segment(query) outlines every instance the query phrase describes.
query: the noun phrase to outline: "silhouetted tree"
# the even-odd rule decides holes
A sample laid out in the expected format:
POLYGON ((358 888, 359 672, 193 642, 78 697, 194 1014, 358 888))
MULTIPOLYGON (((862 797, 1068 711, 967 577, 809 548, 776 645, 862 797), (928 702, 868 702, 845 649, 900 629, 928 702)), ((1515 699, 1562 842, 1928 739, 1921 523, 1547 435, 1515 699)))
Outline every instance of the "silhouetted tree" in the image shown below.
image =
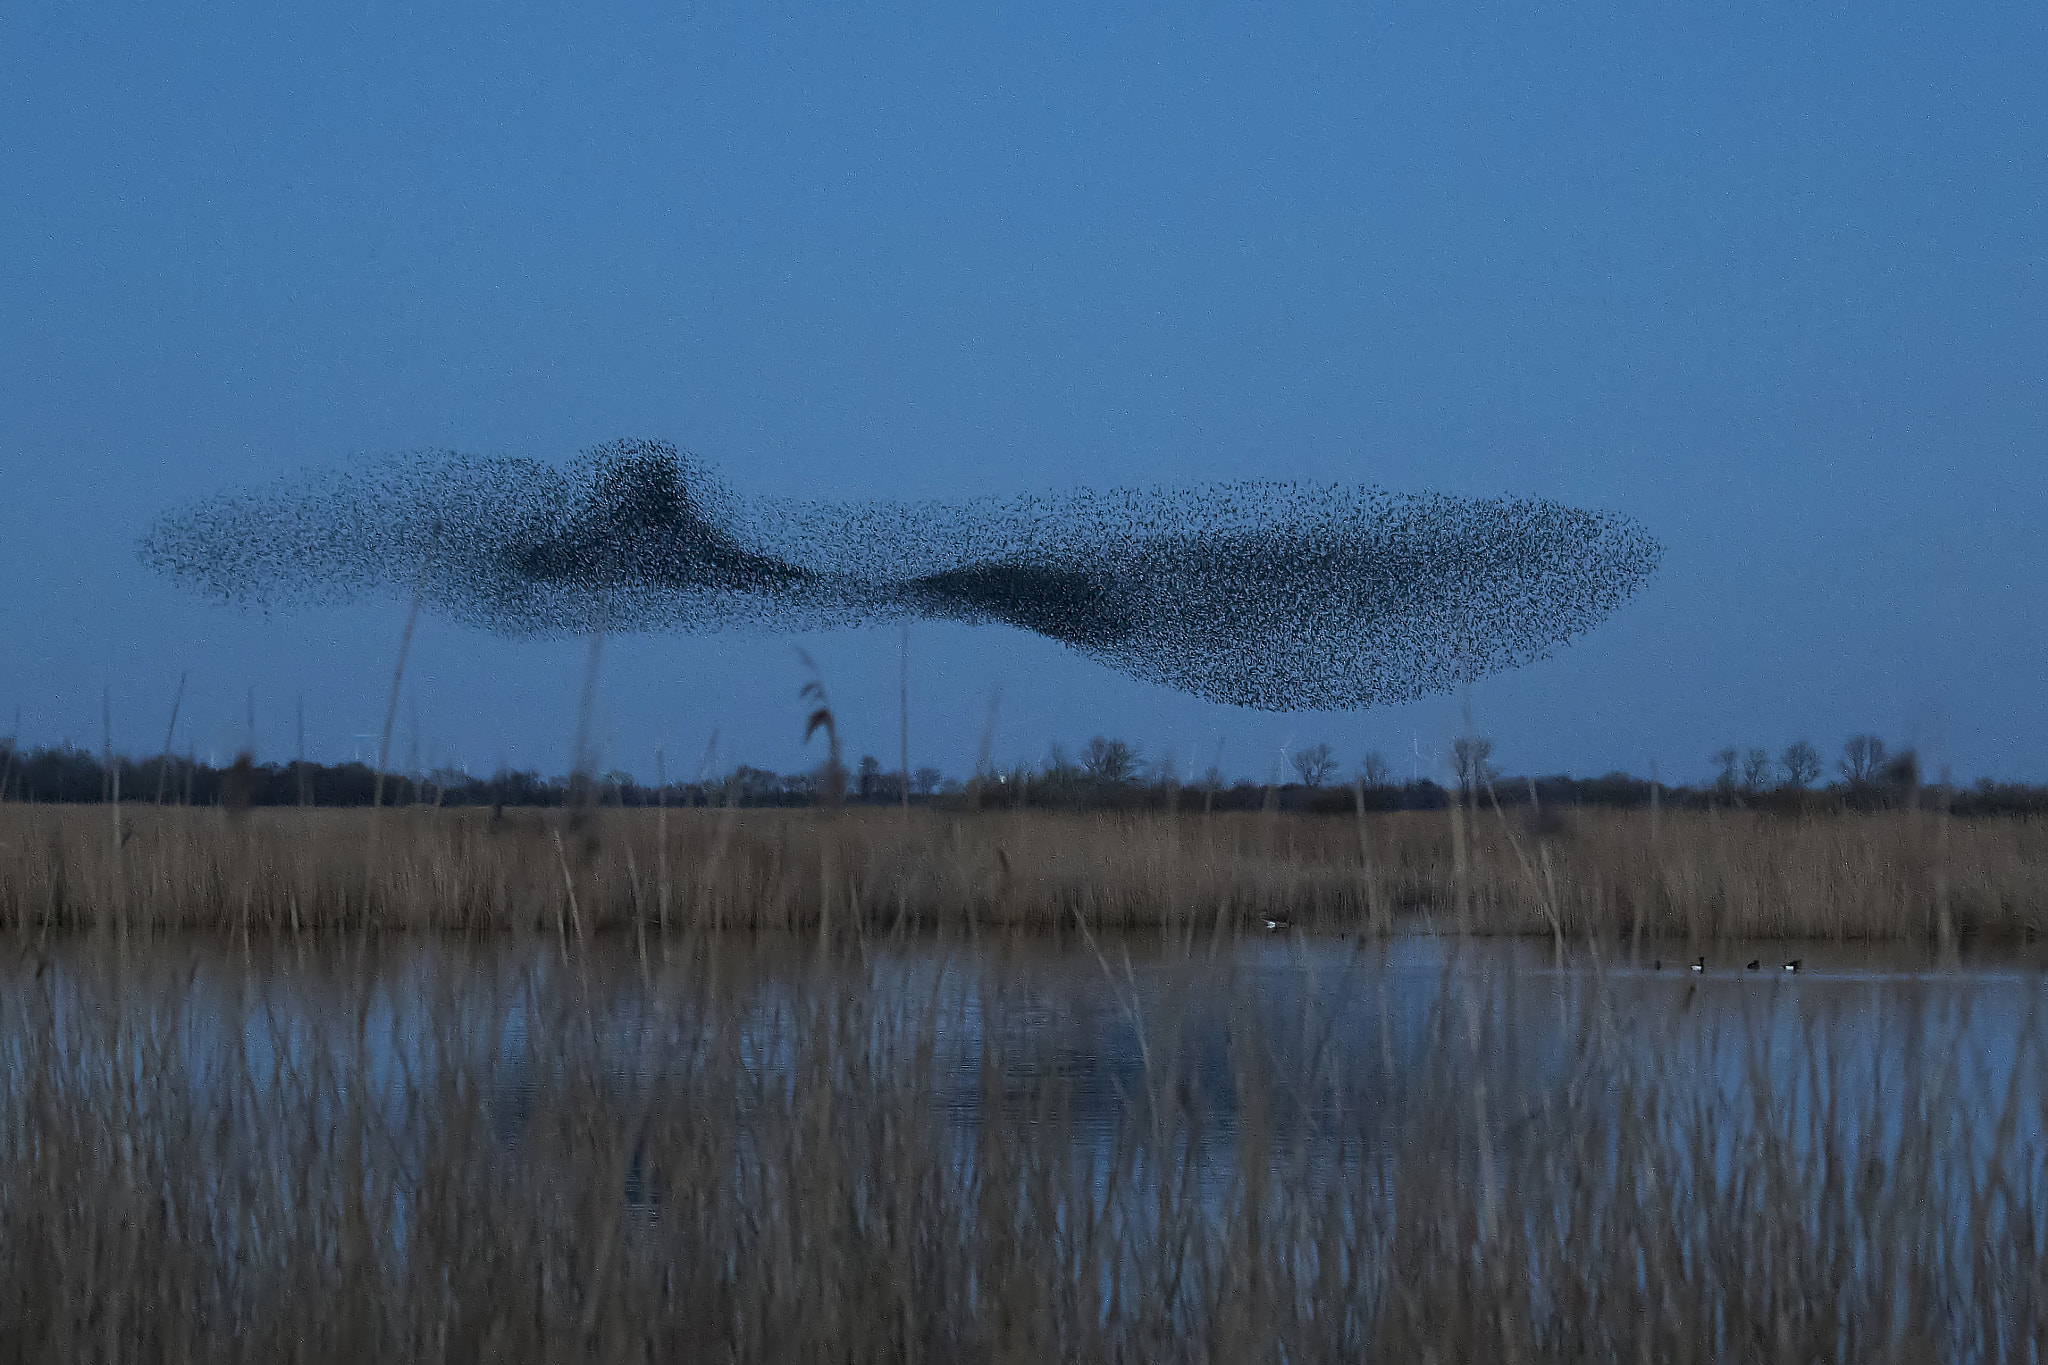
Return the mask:
POLYGON ((1321 742, 1313 746, 1296 751, 1291 757, 1292 765, 1304 784, 1312 789, 1320 788, 1337 769, 1338 764, 1331 746, 1326 742, 1321 742))
POLYGON ((1851 786, 1865 786, 1875 782, 1885 765, 1887 757, 1886 746, 1880 738, 1871 734, 1859 734, 1850 737, 1843 745, 1843 757, 1838 765, 1843 775, 1851 786))
POLYGON ((1389 766, 1383 754, 1377 751, 1369 751, 1360 763, 1360 776, 1364 785, 1373 788, 1381 788, 1388 785, 1390 774, 1389 766))
POLYGON ((1125 741, 1109 739, 1098 735, 1090 740, 1084 751, 1082 762, 1084 770, 1090 779, 1098 784, 1113 785, 1128 782, 1136 771, 1137 751, 1125 741))
POLYGON ((1453 746, 1453 764, 1455 776, 1461 790, 1470 794, 1479 785, 1492 779, 1493 769, 1488 761, 1493 747, 1490 740, 1469 736, 1455 739, 1453 746))
MULTIPOLYGON (((467 796, 467 789, 475 785, 475 781, 466 773, 454 767, 445 765, 431 770, 428 777, 435 793, 434 800, 436 805, 444 804, 452 793, 463 792, 467 796)), ((292 774, 298 764, 287 765, 287 774, 292 774)), ((631 779, 628 775, 627 786, 631 787, 631 779)))
POLYGON ((940 770, 928 766, 917 769, 912 775, 912 788, 914 793, 920 797, 929 798, 938 792, 944 780, 944 775, 940 770))
POLYGON ((1802 738, 1794 742, 1783 751, 1779 761, 1785 772, 1787 784, 1795 790, 1805 790, 1820 777, 1822 770, 1821 758, 1814 746, 1802 738))
POLYGON ((856 791, 858 799, 864 802, 875 799, 881 775, 881 765, 873 755, 863 755, 857 764, 856 791))
POLYGON ((1737 770, 1740 760, 1740 753, 1733 745, 1717 751, 1712 758, 1718 769, 1714 784, 1714 791, 1725 801, 1732 800, 1738 784, 1737 770))
POLYGON ((239 814, 247 810, 257 798, 260 779, 251 753, 246 749, 237 753, 232 765, 223 776, 219 804, 231 815, 239 814))
POLYGON ((1753 747, 1747 750, 1742 763, 1742 785, 1746 794, 1755 795, 1761 793, 1768 785, 1772 762, 1767 750, 1753 747))
POLYGON ((738 806, 767 804, 781 789, 781 776, 771 771, 740 764, 727 779, 730 804, 738 806))

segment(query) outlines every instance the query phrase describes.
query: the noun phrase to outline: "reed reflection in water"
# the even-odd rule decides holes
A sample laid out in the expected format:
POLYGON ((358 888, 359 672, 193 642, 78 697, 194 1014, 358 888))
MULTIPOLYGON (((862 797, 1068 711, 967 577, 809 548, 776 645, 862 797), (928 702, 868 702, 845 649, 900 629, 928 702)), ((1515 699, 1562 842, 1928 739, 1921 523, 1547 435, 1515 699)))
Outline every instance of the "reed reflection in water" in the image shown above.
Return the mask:
POLYGON ((854 961, 768 941, 699 943, 642 961, 627 943, 564 956, 553 939, 399 939, 322 948, 224 949, 219 939, 16 946, 0 982, 0 1338, 28 1356, 529 1359, 1419 1358, 1662 1359, 2028 1358, 2048 1326, 2041 974, 2021 964, 1980 961, 1945 970, 1899 956, 1804 950, 1804 972, 1651 970, 1504 940, 1330 941, 1270 936, 1186 948, 1156 939, 870 943, 854 961))

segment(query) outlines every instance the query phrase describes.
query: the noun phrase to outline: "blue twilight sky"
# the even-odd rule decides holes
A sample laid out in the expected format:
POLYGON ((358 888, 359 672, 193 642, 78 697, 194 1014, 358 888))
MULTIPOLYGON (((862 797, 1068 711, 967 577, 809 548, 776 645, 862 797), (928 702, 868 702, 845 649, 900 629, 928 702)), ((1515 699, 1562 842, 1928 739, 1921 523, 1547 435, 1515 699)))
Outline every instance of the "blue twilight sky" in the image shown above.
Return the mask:
MULTIPOLYGON (((195 496, 369 454, 435 447, 558 459, 617 435, 672 438, 749 491, 913 498, 1266 476, 1557 499, 1634 515, 1668 546, 1661 576, 1605 626, 1552 660, 1475 685, 1468 704, 1508 770, 1704 774, 1712 749, 1876 730, 1968 775, 2048 776, 2048 587, 2036 533, 2048 511, 2048 7, 2028 3, 1693 5, 1378 4, 1120 8, 1040 2, 1013 6, 32 5, 0 12, 0 727, 18 704, 24 739, 99 742, 102 688, 111 688, 118 745, 159 747, 181 670, 191 673, 177 744, 224 754, 239 742, 252 687, 262 750, 289 757, 297 698, 315 756, 373 751, 404 609, 397 602, 264 618, 186 598, 139 567, 132 544, 153 514, 195 496)), ((1010 762, 1105 731, 1179 762, 1265 776, 1284 747, 1330 739, 1349 763, 1371 746, 1428 771, 1459 721, 1457 697, 1356 715, 1249 713, 1138 684, 1013 630, 918 626, 911 635, 912 764, 967 771, 999 685, 995 755, 1010 762)), ((721 764, 803 765, 794 641, 732 635, 620 638, 606 647, 597 719, 606 761, 641 775, 693 770, 715 726, 721 764)), ((421 625, 394 752, 432 762, 566 766, 585 645, 500 642, 430 618, 421 625)), ((898 637, 892 628, 809 637, 856 753, 895 760, 898 637)))

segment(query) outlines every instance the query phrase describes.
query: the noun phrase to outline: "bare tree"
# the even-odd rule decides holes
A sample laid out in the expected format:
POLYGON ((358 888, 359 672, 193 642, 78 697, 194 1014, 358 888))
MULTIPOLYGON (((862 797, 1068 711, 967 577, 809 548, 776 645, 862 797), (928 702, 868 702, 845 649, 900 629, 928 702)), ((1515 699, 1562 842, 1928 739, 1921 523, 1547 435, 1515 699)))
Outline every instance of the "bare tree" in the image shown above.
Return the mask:
POLYGON ((1453 747, 1453 768, 1460 790, 1471 792, 1480 784, 1491 780, 1494 773, 1489 761, 1493 745, 1490 740, 1469 736, 1455 739, 1453 747))
POLYGON ((1814 746, 1802 738, 1794 742, 1783 751, 1779 761, 1785 772, 1788 785, 1797 790, 1805 790, 1820 777, 1822 770, 1821 758, 1814 746))
POLYGON ((912 775, 912 788, 916 795, 928 799, 939 790, 944 778, 943 772, 935 768, 927 766, 918 768, 912 775))
POLYGON ((1768 785, 1772 761, 1766 749, 1753 747, 1747 750, 1742 763, 1742 785, 1745 792, 1751 795, 1761 794, 1768 785))
POLYGON ((1129 781, 1136 770, 1138 752, 1126 741, 1109 739, 1098 735, 1090 740, 1083 753, 1082 763, 1087 776, 1095 782, 1114 785, 1129 781))
POLYGON ((1362 760, 1360 766, 1360 775, 1364 785, 1377 788, 1388 785, 1390 777, 1389 765, 1383 754, 1377 751, 1369 751, 1362 760))
POLYGON ((1715 790, 1723 799, 1732 799, 1738 783, 1737 772, 1741 754, 1735 747, 1729 746, 1717 751, 1711 756, 1718 769, 1715 781, 1715 790))
POLYGON ((1291 763, 1303 783, 1312 789, 1320 788, 1337 770, 1338 764, 1331 746, 1325 741, 1297 751, 1291 757, 1291 763))
POLYGON ((858 799, 864 802, 872 800, 876 796, 881 775, 881 767, 879 762, 873 755, 863 755, 859 761, 856 772, 856 790, 858 799))
POLYGON ((1887 758, 1886 746, 1880 738, 1871 734, 1858 734, 1850 737, 1843 745, 1843 757, 1838 765, 1843 775, 1851 786, 1863 786, 1875 782, 1885 767, 1887 758))

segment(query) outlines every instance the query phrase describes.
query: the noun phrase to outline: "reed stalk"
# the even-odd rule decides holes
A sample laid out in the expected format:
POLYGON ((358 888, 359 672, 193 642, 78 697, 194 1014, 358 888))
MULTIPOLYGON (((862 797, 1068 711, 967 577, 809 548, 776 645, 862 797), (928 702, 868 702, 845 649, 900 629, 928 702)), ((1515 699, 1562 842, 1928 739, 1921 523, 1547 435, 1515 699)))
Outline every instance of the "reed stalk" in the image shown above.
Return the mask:
POLYGON ((959 954, 820 968, 805 956, 710 945, 665 964, 589 959, 568 973, 520 943, 466 955, 228 953, 177 945, 129 966, 90 942, 0 964, 0 1333, 11 1358, 341 1362, 369 1359, 1120 1360, 1886 1361, 2031 1359, 2048 1333, 2048 1116, 2038 1018, 1945 1033, 1942 1010, 1897 1009, 1867 1056, 1758 1002, 1714 1029, 1616 1029, 1630 1002, 1595 972, 1559 996, 1551 1050, 1525 1049, 1511 982, 1472 971, 1395 1025, 1374 1025, 1342 982, 1307 980, 1298 1011, 1277 1010, 1231 969, 1131 957, 1083 914, 1070 921, 1089 965, 1092 1032, 1059 1033, 1028 960, 959 954), (904 989, 904 968, 922 965, 935 984, 904 989))
POLYGON ((1249 926, 1274 917, 1310 933, 1378 933, 1468 922, 1473 932, 1674 945, 1763 938, 1937 941, 1944 897, 1953 941, 2035 941, 2048 929, 2048 820, 1948 818, 1945 835, 1912 812, 1789 818, 1664 811, 1655 849, 1644 812, 1549 812, 1536 845, 1510 809, 1473 825, 1449 813, 1216 814, 1192 827, 1158 814, 956 813, 849 807, 826 819, 815 810, 742 810, 726 804, 698 809, 606 809, 601 840, 570 839, 552 811, 473 808, 253 808, 230 822, 203 808, 122 804, 118 835, 96 808, 11 804, 0 810, 0 921, 60 932, 97 923, 187 929, 232 927, 245 902, 252 936, 360 928, 488 933, 533 930, 596 933, 634 923, 634 866, 667 870, 668 896, 694 913, 661 931, 757 932, 787 923, 816 934, 824 906, 833 906, 832 939, 875 930, 919 932, 974 923, 1064 933, 1077 907, 1096 927, 1249 926))

